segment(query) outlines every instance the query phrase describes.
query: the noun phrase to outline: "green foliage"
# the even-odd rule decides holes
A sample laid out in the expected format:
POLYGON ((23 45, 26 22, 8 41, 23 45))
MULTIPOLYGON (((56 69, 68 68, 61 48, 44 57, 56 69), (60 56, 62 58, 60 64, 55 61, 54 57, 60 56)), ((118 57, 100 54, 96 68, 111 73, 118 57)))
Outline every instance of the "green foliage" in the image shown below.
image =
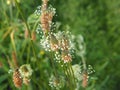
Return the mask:
MULTIPOLYGON (((55 7, 57 12, 57 16, 54 17, 54 21, 57 21, 61 23, 60 29, 64 31, 68 25, 70 31, 76 35, 81 34, 84 36, 85 40, 87 53, 86 55, 87 63, 92 65, 94 68, 96 72, 92 75, 93 77, 89 80, 88 87, 86 90, 119 90, 120 88, 120 83, 119 85, 120 79, 120 54, 119 56, 120 50, 120 37, 119 39, 120 31, 120 0, 50 0, 50 3, 55 7)), ((33 73, 29 87, 25 86, 23 86, 22 90, 37 90, 39 87, 39 90, 50 90, 50 86, 48 84, 48 76, 49 78, 51 74, 51 70, 53 73, 53 69, 51 67, 50 59, 47 57, 51 56, 41 49, 39 43, 39 35, 37 35, 37 38, 35 42, 33 42, 33 47, 32 47, 30 38, 26 39, 24 37, 24 32, 26 29, 24 22, 22 20, 20 13, 16 7, 17 6, 8 5, 6 4, 6 0, 0 0, 0 62, 2 62, 2 67, 0 67, 0 90, 16 90, 16 89, 13 84, 12 79, 12 74, 7 74, 10 69, 10 68, 8 64, 8 60, 12 61, 12 52, 14 49, 11 40, 10 36, 13 30, 14 31, 15 45, 16 46, 17 58, 20 66, 24 63, 30 63, 32 67, 34 69, 33 73), (37 61, 34 55, 34 53, 38 54, 37 55, 37 61), (35 52, 31 50, 35 49, 35 52)), ((20 6, 26 19, 30 26, 30 30, 31 32, 35 31, 36 25, 38 24, 33 24, 38 22, 40 21, 36 21, 38 17, 35 17, 33 13, 38 5, 41 5, 41 0, 20 0, 20 6)), ((78 62, 79 58, 80 57, 75 57, 73 63, 78 62)), ((67 90, 65 87, 63 90, 67 90)))

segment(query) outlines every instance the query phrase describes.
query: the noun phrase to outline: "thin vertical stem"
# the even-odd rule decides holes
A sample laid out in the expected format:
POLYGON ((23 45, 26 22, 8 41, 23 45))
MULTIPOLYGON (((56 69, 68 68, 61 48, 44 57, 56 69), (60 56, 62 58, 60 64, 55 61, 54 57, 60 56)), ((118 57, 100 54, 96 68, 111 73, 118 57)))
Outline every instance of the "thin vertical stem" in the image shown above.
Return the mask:
MULTIPOLYGON (((24 16, 21 9, 20 8, 20 7, 16 0, 15 1, 15 5, 16 3, 17 9, 18 9, 21 16, 27 28, 29 33, 29 37, 31 38, 32 36, 31 37, 31 32, 28 24, 24 17, 24 16)), ((36 57, 35 49, 33 45, 33 41, 31 40, 31 44, 34 56, 35 56, 35 57, 37 61, 37 55, 36 57)))
POLYGON ((76 83, 74 73, 73 69, 70 63, 69 64, 69 65, 73 78, 75 86, 76 88, 76 83))
POLYGON ((29 58, 30 54, 29 56, 30 52, 30 45, 28 43, 27 52, 27 63, 29 63, 29 62, 30 56, 29 58))
POLYGON ((69 86, 70 90, 74 90, 71 88, 73 88, 72 86, 72 82, 71 73, 70 73, 68 64, 65 64, 68 66, 64 66, 65 68, 66 74, 69 84, 70 88, 69 86))
POLYGON ((55 77, 59 77, 57 75, 57 71, 53 61, 54 57, 53 59, 53 52, 51 52, 50 56, 51 54, 51 60, 50 58, 52 66, 54 70, 53 71, 55 75, 55 77))
POLYGON ((23 14, 21 9, 20 8, 19 3, 18 5, 17 0, 15 0, 15 5, 16 3, 17 9, 18 9, 21 16, 29 32, 29 36, 31 39, 31 32, 29 28, 29 26, 27 22, 24 17, 24 14, 23 14))
POLYGON ((76 87, 75 83, 76 84, 75 80, 74 73, 72 69, 72 67, 70 63, 68 63, 68 69, 70 74, 70 78, 72 82, 73 87, 71 88, 75 88, 76 87))
POLYGON ((84 56, 81 56, 83 65, 84 70, 87 70, 85 58, 84 56))
POLYGON ((12 22, 13 16, 12 4, 9 5, 10 9, 9 7, 10 14, 10 18, 12 22))
POLYGON ((13 48, 16 54, 16 49, 14 37, 14 31, 12 31, 12 33, 10 35, 11 40, 13 48))

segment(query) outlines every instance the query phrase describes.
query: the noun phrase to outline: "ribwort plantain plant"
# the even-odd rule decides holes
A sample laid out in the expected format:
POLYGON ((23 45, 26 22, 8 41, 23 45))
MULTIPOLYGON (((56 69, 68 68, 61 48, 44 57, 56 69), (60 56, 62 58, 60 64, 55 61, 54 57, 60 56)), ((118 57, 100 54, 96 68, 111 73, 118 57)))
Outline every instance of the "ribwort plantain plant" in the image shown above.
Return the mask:
POLYGON ((76 0, 15 0, 0 0, 0 90, 119 90, 120 87, 119 83, 120 74, 119 69, 120 63, 115 63, 119 61, 120 57, 119 53, 120 53, 119 45, 120 47, 120 29, 119 31, 120 25, 119 15, 120 11, 120 0, 93 0, 76 0), (91 65, 93 65, 97 72, 91 75, 91 73, 95 72, 91 65))
POLYGON ((80 45, 79 48, 80 51, 76 50, 80 53, 79 56, 80 56, 82 60, 82 64, 80 67, 79 64, 73 65, 72 64, 73 59, 72 54, 73 49, 75 49, 72 45, 72 40, 70 32, 66 31, 60 32, 55 31, 56 27, 57 27, 55 23, 52 20, 56 12, 56 9, 51 6, 48 5, 48 1, 50 0, 42 0, 42 4, 38 9, 40 10, 36 10, 35 13, 35 14, 40 15, 40 23, 38 28, 40 28, 41 29, 36 29, 38 33, 42 33, 42 35, 40 41, 41 46, 45 49, 46 52, 50 52, 52 58, 51 63, 52 61, 52 66, 54 70, 53 74, 50 79, 49 85, 53 88, 56 88, 57 90, 61 89, 60 90, 64 87, 66 87, 70 89, 68 90, 78 90, 79 88, 79 86, 77 86, 77 83, 82 81, 82 84, 81 84, 84 88, 87 87, 88 78, 88 74, 87 69, 85 58, 85 44, 83 40, 83 37, 81 36, 82 39, 79 45, 80 45), (61 81, 61 80, 58 78, 62 76, 59 74, 57 69, 54 64, 58 63, 59 66, 57 67, 61 68, 64 73, 63 75, 65 80, 64 80, 65 85, 61 85, 64 86, 62 87, 59 85, 61 81), (54 29, 52 28, 53 26, 54 28, 54 29), (81 68, 82 67, 84 68, 81 68))
POLYGON ((27 90, 29 88, 31 83, 35 84, 40 90, 44 88, 48 90, 79 90, 81 86, 85 89, 87 87, 89 78, 89 74, 93 72, 93 70, 89 70, 89 67, 87 67, 86 62, 85 53, 86 55, 86 48, 84 40, 82 36, 83 35, 76 36, 72 35, 69 31, 57 31, 58 25, 57 27, 57 23, 53 22, 53 19, 56 14, 56 9, 51 6, 48 2, 50 0, 42 0, 42 5, 38 7, 33 16, 35 20, 32 24, 25 20, 24 14, 23 13, 17 1, 17 0, 14 1, 14 2, 22 18, 24 25, 24 34, 23 36, 26 41, 25 44, 26 44, 20 53, 20 57, 16 54, 18 54, 17 50, 14 36, 15 32, 14 30, 12 31, 10 36, 13 49, 12 58, 13 62, 12 64, 8 58, 8 61, 10 66, 13 72, 12 76, 13 78, 13 82, 15 86, 16 87, 21 89, 24 88, 24 85, 27 85, 27 90), (46 62, 41 60, 39 62, 39 53, 36 53, 37 51, 35 47, 37 36, 35 32, 35 29, 40 38, 40 43, 39 47, 41 47, 40 57, 47 59, 46 58, 49 60, 46 62), (27 54, 25 57, 27 60, 20 66, 18 65, 21 59, 23 59, 22 57, 25 50, 26 47, 27 49, 27 54), (74 59, 75 55, 79 56, 79 57, 81 61, 78 63, 74 64, 74 59), (44 69, 44 64, 42 68, 42 62, 45 62, 45 64, 47 68, 44 69), (47 77, 47 83, 45 82, 37 81, 46 79, 47 77), (32 77, 36 78, 36 80, 33 80, 32 77), (32 67, 34 68, 32 70, 31 66, 32 67), (30 55, 34 54, 33 55, 33 56, 30 55), (44 73, 45 75, 42 74, 44 73))

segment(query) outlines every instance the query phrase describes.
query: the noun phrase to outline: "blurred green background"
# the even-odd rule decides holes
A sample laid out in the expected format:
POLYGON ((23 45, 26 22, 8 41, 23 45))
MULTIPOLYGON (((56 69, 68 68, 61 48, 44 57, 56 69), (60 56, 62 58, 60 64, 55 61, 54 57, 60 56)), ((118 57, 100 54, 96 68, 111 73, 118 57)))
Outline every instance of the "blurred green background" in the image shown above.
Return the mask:
MULTIPOLYGON (((54 21, 57 21, 61 23, 60 30, 65 30, 66 28, 64 27, 68 26, 70 27, 70 31, 75 35, 82 34, 85 40, 87 53, 86 57, 87 59, 87 64, 89 64, 93 66, 96 72, 92 75, 98 78, 91 83, 93 84, 90 84, 91 88, 90 90, 120 90, 120 0, 49 0, 51 5, 56 8, 56 16, 54 17, 54 21)), ((43 81, 47 82, 48 81, 44 79, 48 76, 47 75, 40 77, 41 74, 46 73, 44 70, 47 69, 49 72, 49 65, 47 65, 46 64, 46 62, 41 60, 36 62, 34 61, 33 52, 30 52, 28 48, 30 40, 27 40, 23 41, 24 31, 25 28, 23 28, 24 25, 21 20, 21 17, 16 7, 6 4, 7 0, 0 0, 0 62, 2 62, 2 66, 0 68, 0 90, 16 90, 12 82, 12 78, 10 73, 8 75, 9 67, 7 60, 7 56, 11 58, 11 53, 13 49, 12 46, 10 39, 10 33, 11 33, 13 29, 17 29, 17 31, 15 35, 16 43, 17 43, 16 47, 17 51, 21 51, 22 52, 18 52, 19 63, 22 64, 26 62, 23 58, 25 59, 32 60, 31 64, 34 68, 36 63, 37 65, 36 70, 36 74, 35 76, 33 72, 33 76, 31 82, 32 83, 28 90, 37 90, 38 85, 40 90, 49 90, 46 85, 42 82, 43 81), (39 67, 39 63, 45 64, 46 66, 40 66, 39 67), (26 54, 29 52, 29 55, 26 54), (23 47, 25 48, 23 51, 23 47), (40 83, 41 86, 39 86, 40 83)), ((37 7, 37 6, 41 5, 41 0, 19 0, 20 2, 20 6, 22 10, 26 20, 28 19, 31 14, 33 14, 37 7)), ((43 59, 48 60, 43 54, 41 55, 41 50, 39 44, 39 35, 37 36, 38 40, 34 44, 37 53, 40 53, 39 59, 43 59)), ((27 90, 25 86, 22 90, 27 90)))

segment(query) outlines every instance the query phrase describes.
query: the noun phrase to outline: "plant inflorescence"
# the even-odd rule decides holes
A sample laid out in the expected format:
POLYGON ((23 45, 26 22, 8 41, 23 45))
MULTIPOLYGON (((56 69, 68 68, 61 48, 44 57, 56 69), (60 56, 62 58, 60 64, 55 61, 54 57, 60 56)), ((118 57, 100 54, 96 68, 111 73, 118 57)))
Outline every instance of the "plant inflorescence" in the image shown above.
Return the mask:
MULTIPOLYGON (((17 1, 15 0, 15 4, 18 9, 20 14, 21 14, 23 21, 25 21, 25 26, 24 35, 25 40, 29 40, 30 38, 30 42, 29 42, 32 48, 32 53, 33 51, 34 56, 31 60, 31 62, 35 62, 38 60, 38 56, 34 47, 34 44, 36 40, 36 38, 35 29, 40 38, 40 46, 42 47, 43 51, 41 55, 42 56, 45 52, 45 57, 49 57, 48 58, 49 61, 46 63, 50 63, 50 65, 52 69, 50 73, 49 75, 48 73, 48 85, 52 88, 59 90, 66 89, 66 88, 70 90, 79 90, 81 86, 85 88, 86 86, 87 88, 89 78, 89 74, 93 73, 94 71, 92 67, 89 65, 87 68, 85 55, 86 53, 86 48, 83 36, 81 35, 75 36, 70 33, 72 32, 66 31, 61 31, 57 28, 60 27, 56 24, 58 23, 53 22, 53 19, 56 14, 56 9, 54 8, 50 5, 48 3, 49 0, 42 0, 42 5, 38 7, 34 14, 34 16, 38 18, 37 19, 35 18, 35 22, 31 22, 34 23, 34 26, 31 26, 31 24, 30 22, 26 22, 24 18, 24 16, 21 10, 17 1), (73 63, 76 55, 81 59, 78 60, 82 60, 78 62, 80 63, 73 63), (31 33, 31 27, 32 27, 33 31, 31 33)), ((18 64, 17 56, 17 52, 15 44, 14 35, 14 30, 11 34, 11 40, 13 48, 12 58, 13 62, 9 62, 11 61, 9 59, 8 62, 13 72, 13 80, 14 84, 17 88, 21 88, 23 84, 28 85, 29 85, 31 78, 32 74, 36 74, 34 73, 33 72, 34 68, 33 70, 31 67, 29 59, 30 59, 29 55, 27 55, 27 64, 24 64, 20 66, 18 64)), ((38 67, 40 68, 41 63, 39 63, 38 67)), ((36 72, 38 68, 36 66, 35 68, 36 72)), ((28 49, 28 51, 31 55, 30 50, 30 49, 28 49)), ((38 63, 33 63, 36 64, 38 63)))

